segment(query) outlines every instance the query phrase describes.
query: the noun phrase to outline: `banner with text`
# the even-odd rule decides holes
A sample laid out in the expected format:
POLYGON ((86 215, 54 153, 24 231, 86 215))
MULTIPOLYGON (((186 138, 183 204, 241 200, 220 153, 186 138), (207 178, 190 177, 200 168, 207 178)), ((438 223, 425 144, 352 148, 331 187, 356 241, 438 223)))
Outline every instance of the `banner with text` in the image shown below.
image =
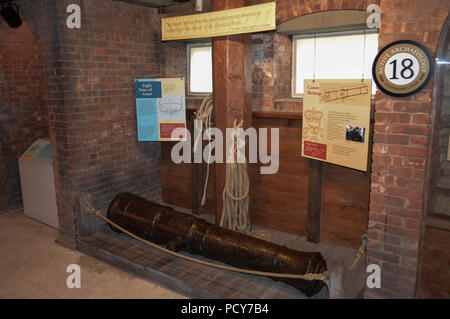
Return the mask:
POLYGON ((372 82, 369 78, 364 80, 305 80, 304 85, 305 90, 303 100, 302 156, 324 161, 360 170, 367 171, 367 166, 370 124, 371 89, 372 82))
POLYGON ((135 79, 136 108, 137 114, 138 138, 139 141, 177 141, 185 139, 186 117, 185 94, 185 82, 184 78, 165 78, 161 79, 135 79), (177 128, 181 134, 176 138, 171 138, 172 134, 177 128))
POLYGON ((162 27, 162 41, 171 40, 191 39, 230 35, 257 32, 267 31, 276 29, 276 2, 272 2, 262 4, 233 9, 183 16, 164 18, 161 19, 162 27))

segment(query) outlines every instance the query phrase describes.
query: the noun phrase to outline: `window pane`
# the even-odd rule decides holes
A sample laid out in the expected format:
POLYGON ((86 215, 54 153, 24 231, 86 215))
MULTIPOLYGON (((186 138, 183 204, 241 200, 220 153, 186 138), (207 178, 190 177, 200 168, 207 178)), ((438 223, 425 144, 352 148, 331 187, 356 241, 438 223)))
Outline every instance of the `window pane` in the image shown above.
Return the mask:
MULTIPOLYGON (((303 94, 303 83, 304 79, 310 79, 314 78, 314 51, 316 53, 315 79, 361 79, 364 69, 364 78, 372 78, 371 70, 373 62, 378 51, 378 34, 374 33, 365 34, 366 39, 364 40, 364 34, 323 37, 316 37, 316 49, 314 50, 314 38, 301 38, 295 40, 296 58, 296 81, 295 94, 303 94), (365 41, 365 57, 363 60, 364 50, 364 43, 365 41)), ((377 85, 373 84, 371 93, 375 94, 377 85)))
POLYGON ((212 51, 210 46, 206 47, 190 47, 190 92, 195 93, 212 93, 212 57, 211 53, 212 51))

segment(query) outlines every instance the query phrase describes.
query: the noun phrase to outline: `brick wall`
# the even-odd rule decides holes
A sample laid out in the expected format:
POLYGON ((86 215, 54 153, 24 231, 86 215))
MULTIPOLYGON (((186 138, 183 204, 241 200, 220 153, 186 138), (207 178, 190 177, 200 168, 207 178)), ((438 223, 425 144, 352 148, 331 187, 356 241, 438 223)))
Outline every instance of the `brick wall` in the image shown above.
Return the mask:
POLYGON ((138 142, 137 137, 134 92, 134 78, 160 77, 159 59, 160 27, 156 9, 120 2, 104 0, 91 1, 59 0, 36 1, 22 0, 20 3, 25 21, 29 22, 42 50, 46 66, 50 133, 52 141, 61 241, 65 246, 74 247, 76 226, 74 207, 76 196, 81 193, 90 193, 97 208, 104 209, 118 192, 130 191, 152 200, 161 200, 160 171, 160 143, 138 142), (81 29, 67 29, 65 22, 67 17, 66 8, 71 3, 80 4, 82 15, 81 29))
POLYGON ((291 99, 292 51, 292 42, 289 36, 272 32, 257 34, 252 35, 252 40, 253 70, 252 75, 253 79, 253 111, 278 112, 301 112, 301 106, 300 99, 291 99))
POLYGON ((18 28, 10 28, 3 19, 0 19, 0 38, 2 42, 0 49, 0 172, 0 213, 22 208, 20 180, 18 164, 18 157, 38 138, 48 136, 48 126, 47 109, 44 85, 44 71, 42 57, 33 34, 25 22, 18 28))
MULTIPOLYGON (((116 192, 129 190, 153 199, 160 198, 159 162, 160 158, 159 144, 136 142, 136 133, 133 82, 134 77, 181 76, 185 74, 185 57, 182 44, 159 44, 159 17, 156 10, 120 2, 107 1, 51 0, 43 1, 19 0, 25 7, 23 15, 35 36, 43 56, 48 97, 50 133, 53 143, 59 215, 63 242, 73 243, 75 238, 74 199, 81 192, 91 192, 95 205, 102 210, 116 192), (71 3, 80 3, 83 12, 82 29, 70 30, 65 27, 65 7, 71 3)), ((429 117, 433 85, 431 82, 421 93, 409 98, 393 98, 378 92, 376 97, 369 225, 369 262, 380 264, 382 268, 382 289, 376 290, 377 294, 387 297, 413 297, 415 293, 419 245, 422 238, 424 179, 430 132, 429 117)), ((269 32, 253 36, 254 86, 254 110, 297 110, 301 105, 289 99, 290 77, 286 77, 291 64, 285 60, 290 53, 290 39, 269 32)), ((380 48, 396 39, 412 39, 425 44, 431 52, 435 53, 441 28, 450 8, 447 0, 395 1, 381 0, 382 22, 380 33, 380 48)), ((324 10, 339 9, 363 9, 372 1, 354 0, 287 0, 277 2, 277 24, 297 16, 324 10)))
MULTIPOLYGON (((424 213, 423 205, 424 201, 425 175, 426 160, 429 151, 430 119, 430 112, 433 83, 431 83, 420 93, 408 98, 393 98, 381 93, 377 93, 375 107, 375 121, 372 170, 372 187, 369 222, 369 263, 381 264, 382 270, 382 289, 376 291, 386 297, 414 297, 416 293, 416 282, 420 244, 423 233, 424 213)), ((392 41, 403 39, 415 40, 425 45, 434 55, 436 51, 441 29, 450 8, 448 1, 430 1, 411 2, 393 1, 380 1, 382 23, 380 30, 380 48, 392 41)))

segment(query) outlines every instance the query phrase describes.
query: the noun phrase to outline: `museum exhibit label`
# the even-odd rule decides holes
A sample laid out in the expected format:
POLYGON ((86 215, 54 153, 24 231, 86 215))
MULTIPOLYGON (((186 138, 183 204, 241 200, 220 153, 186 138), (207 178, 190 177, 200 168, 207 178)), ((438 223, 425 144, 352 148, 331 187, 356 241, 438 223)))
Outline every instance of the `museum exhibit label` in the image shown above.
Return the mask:
POLYGON ((163 18, 161 19, 162 37, 162 41, 172 40, 193 39, 249 33, 267 31, 276 29, 276 2, 271 2, 262 4, 238 8, 191 15, 163 18))
POLYGON ((370 79, 358 80, 350 79, 348 80, 305 80, 304 85, 305 89, 303 102, 302 156, 364 171, 367 171, 368 148, 369 142, 370 120, 371 90, 372 83, 370 79))
POLYGON ((372 68, 372 72, 373 78, 378 88, 385 93, 392 96, 399 97, 409 96, 420 92, 427 84, 431 78, 433 71, 433 61, 430 53, 426 47, 419 43, 411 40, 400 40, 391 43, 386 46, 379 52, 374 61, 372 68))
POLYGON ((185 139, 186 117, 185 94, 185 78, 161 78, 159 79, 135 79, 136 109, 137 115, 138 141, 179 141, 185 139), (178 134, 172 138, 172 133, 178 134))

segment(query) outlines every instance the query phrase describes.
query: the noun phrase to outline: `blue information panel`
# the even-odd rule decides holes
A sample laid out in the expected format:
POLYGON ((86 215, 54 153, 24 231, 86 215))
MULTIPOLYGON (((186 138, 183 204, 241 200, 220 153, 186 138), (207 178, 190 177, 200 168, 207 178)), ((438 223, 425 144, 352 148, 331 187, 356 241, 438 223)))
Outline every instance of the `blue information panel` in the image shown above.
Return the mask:
POLYGON ((135 79, 135 86, 138 136, 138 141, 175 141, 184 139, 185 135, 186 124, 185 91, 184 78, 167 78, 165 79, 135 79))

